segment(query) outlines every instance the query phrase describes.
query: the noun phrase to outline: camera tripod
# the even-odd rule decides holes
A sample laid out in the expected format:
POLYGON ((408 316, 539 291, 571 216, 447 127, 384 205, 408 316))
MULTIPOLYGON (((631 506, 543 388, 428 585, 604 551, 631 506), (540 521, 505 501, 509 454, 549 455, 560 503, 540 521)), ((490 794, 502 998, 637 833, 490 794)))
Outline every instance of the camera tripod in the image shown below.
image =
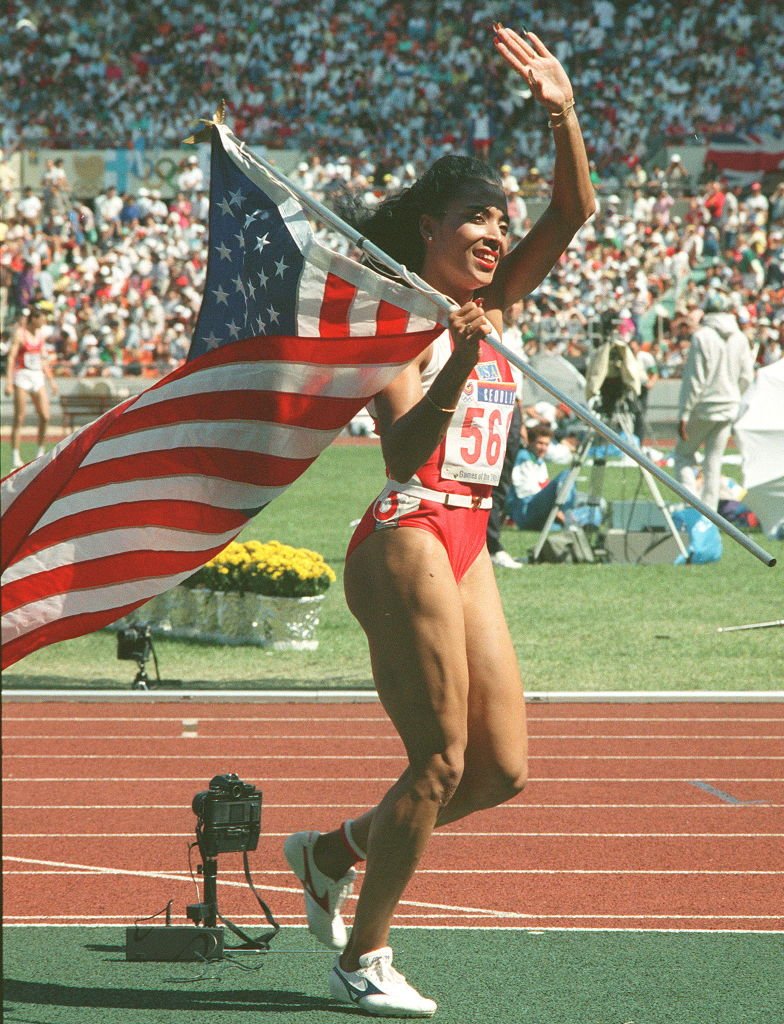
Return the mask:
POLYGON ((198 866, 198 872, 202 875, 204 882, 204 899, 200 903, 188 905, 186 911, 187 917, 196 924, 202 924, 208 928, 216 927, 218 915, 217 890, 217 874, 218 868, 217 859, 206 855, 201 853, 203 863, 198 866))
MULTIPOLYGON (((590 477, 588 505, 600 509, 607 461, 606 456, 590 456, 590 452, 598 437, 597 432, 592 429, 587 431, 574 455, 571 467, 559 486, 554 505, 550 511, 531 554, 531 562, 537 562, 543 547, 559 513, 563 511, 573 485, 586 462, 591 457, 592 469, 590 477)), ((682 557, 688 558, 687 550, 680 533, 676 528, 669 510, 664 501, 654 478, 644 467, 639 467, 639 471, 653 500, 662 516, 682 557)))
POLYGON ((132 683, 132 689, 137 690, 146 690, 150 688, 151 682, 147 672, 146 658, 139 657, 136 661, 138 671, 132 683))
POLYGON ((218 920, 243 941, 243 946, 232 947, 236 950, 255 951, 268 951, 270 942, 278 933, 279 927, 269 907, 256 890, 251 876, 247 849, 243 851, 243 862, 245 879, 263 912, 272 930, 260 936, 253 938, 227 918, 220 914, 217 895, 217 876, 218 866, 216 858, 206 853, 200 844, 199 847, 202 863, 198 865, 198 872, 204 880, 203 900, 199 903, 186 905, 186 916, 196 925, 208 929, 218 929, 215 933, 221 935, 221 953, 223 949, 222 935, 224 929, 216 924, 218 920))

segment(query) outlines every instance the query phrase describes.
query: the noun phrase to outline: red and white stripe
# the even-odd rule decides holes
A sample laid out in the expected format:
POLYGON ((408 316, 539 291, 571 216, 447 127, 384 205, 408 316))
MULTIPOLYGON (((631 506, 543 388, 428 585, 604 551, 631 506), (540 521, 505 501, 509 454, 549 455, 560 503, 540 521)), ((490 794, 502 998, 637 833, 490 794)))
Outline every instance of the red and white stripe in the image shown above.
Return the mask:
MULTIPOLYGON (((188 577, 239 533, 249 517, 283 491, 311 464, 354 414, 442 330, 433 326, 428 332, 368 336, 248 339, 214 351, 179 369, 141 395, 124 402, 3 483, 3 626, 4 664, 8 666, 39 647, 103 627, 188 577)), ((385 325, 402 322, 406 314, 389 306, 385 325)))
POLYGON ((747 183, 784 167, 784 139, 770 134, 747 133, 725 134, 720 133, 710 139, 705 160, 712 162, 729 178, 738 183, 747 183))
POLYGON ((296 293, 297 336, 249 337, 206 353, 77 432, 47 455, 2 481, 3 665, 9 665, 44 645, 102 628, 188 577, 237 535, 249 518, 285 490, 330 443, 350 419, 443 329, 436 323, 444 315, 438 299, 378 275, 369 268, 325 248, 315 240, 300 206, 243 148, 225 126, 218 127, 226 153, 276 203, 304 259, 296 293))

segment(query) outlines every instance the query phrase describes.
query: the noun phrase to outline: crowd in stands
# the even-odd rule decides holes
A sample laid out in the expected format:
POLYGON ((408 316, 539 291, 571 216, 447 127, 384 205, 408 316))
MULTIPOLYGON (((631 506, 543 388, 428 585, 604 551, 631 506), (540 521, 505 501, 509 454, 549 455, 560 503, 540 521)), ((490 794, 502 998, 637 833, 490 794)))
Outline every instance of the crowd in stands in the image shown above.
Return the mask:
POLYGON ((240 0, 158 0, 142 5, 65 0, 47 7, 9 0, 0 49, 5 79, 17 87, 5 90, 2 145, 51 148, 127 146, 145 148, 178 145, 189 122, 208 115, 224 95, 239 135, 252 145, 295 148, 333 160, 347 152, 367 154, 379 172, 402 161, 429 162, 447 150, 474 147, 500 163, 526 155, 526 164, 548 176, 552 158, 544 112, 491 50, 492 21, 536 30, 569 71, 588 148, 604 181, 622 183, 655 153, 662 137, 679 144, 719 129, 782 133, 784 114, 780 99, 784 10, 779 4, 754 0, 659 0, 564 0, 556 6, 537 0, 482 0, 468 5, 460 0, 328 0, 299 4, 278 0, 250 6, 240 0))
MULTIPOLYGON (((111 187, 90 203, 68 197, 68 183, 54 164, 46 174, 58 182, 56 204, 48 179, 41 191, 5 189, 0 210, 0 304, 5 312, 2 326, 5 343, 21 311, 42 301, 52 313, 51 343, 59 376, 163 375, 184 360, 200 304, 206 269, 208 197, 201 182, 168 201, 141 188, 139 196, 121 196, 111 187)), ((613 311, 625 335, 645 344, 661 377, 679 376, 704 290, 719 281, 732 292, 739 320, 761 365, 781 357, 784 340, 784 185, 767 197, 756 187, 733 190, 714 183, 689 200, 683 216, 672 216, 657 198, 640 190, 626 201, 613 194, 600 200, 598 213, 581 231, 543 285, 525 302, 520 320, 527 353, 545 350, 562 355, 582 370, 604 313, 613 311), (715 196, 723 198, 719 215, 715 196)), ((335 178, 321 164, 301 164, 297 175, 314 194, 328 198, 335 178)), ((530 225, 524 201, 510 171, 506 183, 518 238, 530 225)), ((381 194, 347 159, 346 185, 373 202, 381 194)), ((192 175, 192 167, 185 159, 181 175, 192 175)))
MULTIPOLYGON (((297 146, 309 153, 294 175, 307 190, 329 202, 336 190, 356 192, 369 204, 412 181, 435 157, 449 150, 482 152, 502 169, 515 238, 531 227, 530 207, 549 192, 553 153, 551 135, 523 93, 511 89, 491 53, 487 26, 498 14, 497 5, 477 3, 467 19, 458 1, 393 3, 370 0, 295 6, 274 0, 250 11, 231 0, 220 5, 160 0, 132 12, 116 4, 81 6, 66 0, 28 28, 21 3, 15 29, 0 38, 5 70, 22 85, 6 98, 4 146, 169 145, 182 139, 184 119, 201 117, 221 93, 231 98, 229 120, 244 139, 265 146, 297 146)), ((760 364, 780 358, 784 341, 784 185, 730 187, 726 181, 690 178, 676 152, 664 168, 647 158, 656 130, 674 142, 718 126, 782 131, 782 108, 775 98, 783 60, 778 46, 784 15, 774 4, 730 3, 683 4, 599 1, 561 4, 556 12, 532 3, 510 2, 508 19, 537 27, 569 69, 592 159, 600 208, 524 308, 521 321, 527 351, 556 351, 583 369, 596 324, 608 309, 651 354, 659 377, 679 375, 703 291, 714 280, 731 289, 738 317, 760 364)), ((20 189, 0 160, 0 303, 4 344, 20 311, 41 300, 50 311, 57 374, 78 377, 164 374, 185 359, 206 272, 208 195, 197 161, 183 158, 173 198, 140 188, 137 195, 119 195, 114 187, 93 198, 73 196, 61 161, 50 161, 40 189, 20 189)))

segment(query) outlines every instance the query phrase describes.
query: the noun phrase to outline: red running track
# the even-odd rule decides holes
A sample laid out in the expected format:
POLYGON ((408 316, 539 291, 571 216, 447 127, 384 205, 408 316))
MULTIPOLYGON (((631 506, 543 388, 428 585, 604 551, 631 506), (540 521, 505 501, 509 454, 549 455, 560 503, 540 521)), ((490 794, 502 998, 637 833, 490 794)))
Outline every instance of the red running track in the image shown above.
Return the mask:
MULTIPOLYGON (((780 704, 591 704, 531 704, 530 709, 531 783, 521 798, 437 832, 400 908, 396 923, 408 926, 780 931, 784 928, 780 896, 784 871, 784 707, 780 704)), ((373 805, 405 766, 401 744, 378 705, 140 704, 8 703, 4 716, 4 907, 6 924, 129 924, 174 900, 174 922, 184 921, 185 905, 198 899, 188 868, 188 845, 193 839, 192 797, 214 774, 232 770, 264 791, 263 830, 258 849, 250 855, 254 878, 282 925, 305 922, 299 889, 282 861, 281 842, 289 832, 309 826, 325 830, 373 805)), ((220 855, 219 900, 222 913, 246 926, 260 921, 256 905, 243 880, 240 855, 220 855)))

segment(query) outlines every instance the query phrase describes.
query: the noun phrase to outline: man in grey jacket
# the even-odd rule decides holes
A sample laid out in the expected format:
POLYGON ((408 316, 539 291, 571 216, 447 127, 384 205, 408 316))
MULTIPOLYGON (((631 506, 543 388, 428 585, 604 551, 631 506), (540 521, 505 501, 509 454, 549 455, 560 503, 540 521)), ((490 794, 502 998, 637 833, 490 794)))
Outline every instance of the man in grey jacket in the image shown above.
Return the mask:
POLYGON ((674 468, 679 481, 695 492, 695 453, 704 446, 702 501, 715 510, 718 505, 722 458, 735 420, 738 414, 741 396, 753 379, 753 362, 748 339, 740 330, 732 308, 730 296, 712 281, 703 304, 704 315, 692 338, 683 376, 679 400, 679 440, 674 451, 674 468))

